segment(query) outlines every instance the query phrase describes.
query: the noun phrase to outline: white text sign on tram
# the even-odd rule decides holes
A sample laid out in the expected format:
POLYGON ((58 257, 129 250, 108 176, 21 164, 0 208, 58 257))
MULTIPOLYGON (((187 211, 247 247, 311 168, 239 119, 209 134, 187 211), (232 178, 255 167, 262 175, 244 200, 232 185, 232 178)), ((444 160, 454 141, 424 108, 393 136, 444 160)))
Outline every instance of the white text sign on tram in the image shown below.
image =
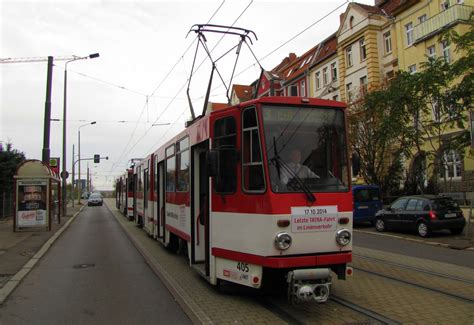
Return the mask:
POLYGON ((337 229, 338 215, 338 211, 337 206, 314 206, 310 207, 291 207, 291 228, 292 232, 309 232, 330 231, 334 231, 337 229))

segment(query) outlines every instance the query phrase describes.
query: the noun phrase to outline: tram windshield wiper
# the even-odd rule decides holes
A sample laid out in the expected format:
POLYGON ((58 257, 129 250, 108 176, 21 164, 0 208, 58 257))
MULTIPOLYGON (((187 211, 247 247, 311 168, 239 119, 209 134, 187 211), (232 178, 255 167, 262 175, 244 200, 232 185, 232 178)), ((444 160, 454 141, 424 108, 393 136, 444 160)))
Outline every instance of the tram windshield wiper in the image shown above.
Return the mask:
POLYGON ((279 180, 280 178, 281 180, 281 168, 280 163, 281 159, 278 153, 275 136, 273 136, 273 137, 274 157, 270 160, 275 164, 277 171, 279 180))

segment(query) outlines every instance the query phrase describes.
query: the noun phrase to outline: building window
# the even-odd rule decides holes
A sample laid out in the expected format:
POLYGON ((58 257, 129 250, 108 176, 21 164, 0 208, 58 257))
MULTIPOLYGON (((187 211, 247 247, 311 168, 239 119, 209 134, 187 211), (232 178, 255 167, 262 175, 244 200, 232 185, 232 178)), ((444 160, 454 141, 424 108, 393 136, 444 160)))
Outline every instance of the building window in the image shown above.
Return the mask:
POLYGON ((413 125, 414 129, 419 130, 421 130, 421 126, 419 117, 419 113, 417 111, 415 114, 414 112, 413 119, 413 125))
POLYGON ((393 70, 390 70, 392 71, 388 71, 386 74, 386 78, 389 80, 392 80, 393 79, 395 75, 393 70))
POLYGON ((326 66, 324 69, 323 67, 323 84, 325 87, 328 83, 328 70, 326 66))
POLYGON ((360 78, 360 88, 361 94, 365 94, 367 91, 367 76, 364 76, 360 78))
POLYGON ((352 46, 349 46, 346 50, 346 57, 347 67, 351 67, 353 64, 352 50, 352 46))
POLYGON ((292 96, 298 96, 298 89, 297 85, 292 85, 288 88, 289 90, 289 95, 292 96))
POLYGON ((301 85, 301 96, 304 97, 306 96, 306 89, 305 80, 302 80, 301 85))
POLYGON ((337 79, 337 66, 336 62, 335 62, 331 64, 331 71, 332 77, 332 81, 336 81, 337 79))
POLYGON ((361 62, 365 60, 366 60, 367 56, 366 50, 365 39, 361 39, 359 42, 360 50, 360 58, 361 62))
POLYGON ((405 26, 406 36, 407 46, 411 46, 412 45, 414 40, 413 39, 413 24, 411 22, 406 25, 405 26))
POLYGON ((443 155, 441 159, 440 170, 439 176, 443 179, 461 178, 461 158, 459 154, 456 150, 447 150, 443 155))
POLYGON ((450 57, 450 44, 446 41, 442 41, 441 46, 443 56, 447 64, 451 62, 450 57))
POLYGON ((331 98, 335 101, 338 101, 339 99, 338 95, 336 95, 331 98))
POLYGON ((320 72, 316 72, 315 76, 316 86, 317 89, 320 89, 321 87, 320 72))
POLYGON ((441 10, 443 11, 449 8, 449 1, 447 0, 445 0, 441 2, 441 10))
POLYGON ((349 84, 346 84, 347 102, 351 102, 352 100, 352 83, 347 83, 349 84))
POLYGON ((388 54, 392 52, 391 38, 391 34, 389 30, 388 32, 387 32, 383 34, 384 42, 384 48, 385 54, 388 54))
POLYGON ((416 73, 417 69, 416 71, 416 64, 414 64, 409 66, 408 65, 408 70, 410 74, 412 74, 416 73))
POLYGON ((427 55, 430 59, 431 58, 435 59, 436 57, 436 50, 435 45, 433 45, 427 48, 427 55))
POLYGON ((440 122, 441 118, 441 114, 439 102, 438 100, 434 100, 432 104, 432 107, 433 121, 438 122, 440 122))
POLYGON ((425 14, 421 15, 423 16, 418 17, 418 20, 420 24, 426 21, 427 19, 427 15, 425 14))

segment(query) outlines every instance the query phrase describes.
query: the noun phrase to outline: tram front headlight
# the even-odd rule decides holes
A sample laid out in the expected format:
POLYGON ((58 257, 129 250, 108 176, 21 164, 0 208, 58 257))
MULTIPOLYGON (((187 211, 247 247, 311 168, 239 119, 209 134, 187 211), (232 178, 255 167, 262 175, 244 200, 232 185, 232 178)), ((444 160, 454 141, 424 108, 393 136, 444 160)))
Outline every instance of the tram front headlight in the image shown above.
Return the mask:
POLYGON ((342 230, 338 230, 336 234, 336 240, 339 245, 344 246, 348 245, 351 241, 351 238, 352 236, 350 231, 346 229, 340 229, 342 230))
POLYGON ((275 247, 280 250, 285 250, 289 248, 291 246, 292 240, 291 236, 286 232, 281 232, 277 234, 274 241, 275 247))

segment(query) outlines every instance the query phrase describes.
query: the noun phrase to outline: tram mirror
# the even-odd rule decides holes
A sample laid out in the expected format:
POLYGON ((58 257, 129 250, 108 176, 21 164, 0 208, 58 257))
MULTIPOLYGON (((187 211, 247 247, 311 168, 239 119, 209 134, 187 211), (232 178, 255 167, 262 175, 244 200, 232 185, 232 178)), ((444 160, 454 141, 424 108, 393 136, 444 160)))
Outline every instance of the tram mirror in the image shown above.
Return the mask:
POLYGON ((211 151, 208 151, 206 156, 207 172, 209 177, 212 177, 217 176, 218 172, 218 158, 219 152, 214 150, 209 150, 211 151))

